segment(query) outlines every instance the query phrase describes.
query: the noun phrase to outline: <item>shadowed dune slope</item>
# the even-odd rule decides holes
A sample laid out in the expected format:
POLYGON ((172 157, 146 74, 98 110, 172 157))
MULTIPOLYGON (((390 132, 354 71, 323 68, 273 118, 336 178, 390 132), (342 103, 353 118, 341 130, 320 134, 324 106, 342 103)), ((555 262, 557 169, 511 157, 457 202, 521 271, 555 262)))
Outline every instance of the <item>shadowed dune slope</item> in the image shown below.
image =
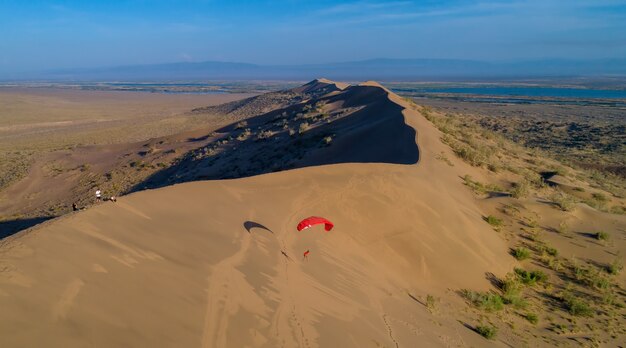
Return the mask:
MULTIPOLYGON (((406 123, 404 113, 406 105, 391 93, 380 85, 368 84, 336 87, 339 85, 322 80, 315 80, 301 87, 288 91, 296 91, 307 98, 292 105, 271 111, 222 128, 211 134, 213 141, 188 153, 175 164, 156 173, 130 191, 160 187, 182 182, 209 179, 237 178, 309 166, 342 163, 378 163, 415 164, 419 159, 419 150, 415 141, 416 135, 415 129, 406 123)), ((251 98, 248 103, 255 104, 251 98)))
MULTIPOLYGON (((34 346, 67 347, 89 346, 280 347, 446 346, 453 344, 484 346, 487 342, 451 317, 440 317, 436 321, 415 298, 434 290, 446 295, 445 302, 461 302, 457 295, 445 289, 488 289, 487 271, 502 275, 512 266, 503 242, 483 220, 470 192, 463 187, 458 177, 474 169, 458 161, 453 168, 434 157, 442 152, 452 157, 450 150, 439 141, 440 133, 396 97, 375 86, 347 87, 348 97, 328 96, 328 105, 340 102, 356 106, 365 100, 373 114, 355 115, 375 124, 368 126, 344 118, 336 131, 352 133, 326 149, 340 155, 361 148, 375 153, 375 144, 364 144, 373 135, 381 148, 396 141, 394 119, 382 114, 391 102, 397 105, 399 116, 412 131, 413 147, 419 142, 419 164, 353 163, 310 167, 234 180, 192 182, 132 194, 55 220, 3 240, 0 250, 0 347, 34 346), (326 232, 318 226, 298 233, 295 228, 299 220, 314 214, 326 217, 336 225, 332 231, 326 232), (310 250, 309 260, 302 260, 303 251, 310 250)), ((308 163, 321 163, 327 154, 320 151, 308 163)), ((385 156, 385 151, 379 149, 375 156, 385 156)))

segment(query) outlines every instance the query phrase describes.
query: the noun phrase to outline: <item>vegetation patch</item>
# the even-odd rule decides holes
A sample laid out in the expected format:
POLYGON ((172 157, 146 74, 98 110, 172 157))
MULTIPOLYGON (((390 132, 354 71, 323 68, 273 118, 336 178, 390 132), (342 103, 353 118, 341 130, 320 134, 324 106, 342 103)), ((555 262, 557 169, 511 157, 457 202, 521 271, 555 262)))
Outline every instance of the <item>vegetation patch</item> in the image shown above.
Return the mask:
POLYGON ((522 247, 518 247, 513 250, 513 255, 516 259, 521 261, 522 260, 528 259, 530 256, 531 252, 529 249, 522 247))
POLYGON ((493 326, 487 325, 478 325, 475 329, 475 331, 485 338, 490 340, 495 338, 497 334, 497 328, 493 326))
POLYGON ((489 312, 498 311, 504 309, 504 302, 501 296, 493 292, 479 292, 467 290, 462 290, 462 296, 476 307, 489 312))
POLYGON ((525 319, 534 325, 536 325, 538 322, 538 318, 537 314, 533 313, 528 313, 525 315, 525 319))
POLYGON ((515 268, 514 271, 520 281, 524 284, 529 286, 533 286, 538 283, 544 283, 547 281, 548 277, 544 272, 539 270, 529 271, 519 268, 515 268))
POLYGON ((581 299, 575 296, 570 293, 566 292, 567 293, 562 294, 561 299, 569 313, 575 316, 589 317, 593 316, 594 312, 588 303, 581 299))
POLYGON ((483 219, 492 226, 497 229, 499 229, 503 224, 503 220, 496 217, 492 215, 489 215, 483 218, 483 219))

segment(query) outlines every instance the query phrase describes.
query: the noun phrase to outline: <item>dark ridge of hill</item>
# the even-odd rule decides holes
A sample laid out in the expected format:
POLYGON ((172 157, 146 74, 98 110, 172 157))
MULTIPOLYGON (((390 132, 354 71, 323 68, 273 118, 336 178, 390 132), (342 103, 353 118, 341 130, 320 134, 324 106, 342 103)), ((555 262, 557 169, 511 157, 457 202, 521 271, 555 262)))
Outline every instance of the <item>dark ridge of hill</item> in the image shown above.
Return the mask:
POLYGON ((171 184, 196 180, 237 178, 301 167, 341 163, 380 163, 413 164, 419 160, 419 151, 415 139, 415 130, 405 123, 403 111, 405 107, 398 102, 399 98, 390 98, 391 92, 377 84, 367 83, 350 87, 322 80, 315 80, 301 87, 280 92, 271 93, 216 107, 204 108, 201 112, 236 114, 235 118, 248 118, 244 121, 236 122, 205 136, 204 139, 212 139, 207 144, 187 153, 169 167, 158 172, 134 187, 130 191, 166 186, 171 184), (266 110, 278 104, 278 109, 266 110))
POLYGON ((303 102, 307 100, 319 97, 325 94, 341 90, 347 86, 324 79, 317 79, 296 88, 267 93, 241 100, 218 105, 193 109, 191 113, 214 115, 225 115, 237 120, 244 119, 264 113, 267 113, 277 109, 283 108, 303 102))

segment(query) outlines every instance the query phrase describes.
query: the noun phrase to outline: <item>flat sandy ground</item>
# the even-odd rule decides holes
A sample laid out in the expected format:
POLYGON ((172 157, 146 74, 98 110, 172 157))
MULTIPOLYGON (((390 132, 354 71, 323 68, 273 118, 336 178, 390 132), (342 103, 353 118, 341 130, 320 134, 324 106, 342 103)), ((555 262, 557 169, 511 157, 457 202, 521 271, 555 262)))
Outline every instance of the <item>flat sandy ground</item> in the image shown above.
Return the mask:
POLYGON ((97 91, 88 91, 69 89, 39 88, 0 88, 0 151, 47 150, 79 145, 98 144, 108 144, 138 141, 192 129, 206 124, 206 120, 200 120, 183 114, 194 108, 210 105, 215 105, 244 98, 251 94, 162 94, 135 92, 97 91))

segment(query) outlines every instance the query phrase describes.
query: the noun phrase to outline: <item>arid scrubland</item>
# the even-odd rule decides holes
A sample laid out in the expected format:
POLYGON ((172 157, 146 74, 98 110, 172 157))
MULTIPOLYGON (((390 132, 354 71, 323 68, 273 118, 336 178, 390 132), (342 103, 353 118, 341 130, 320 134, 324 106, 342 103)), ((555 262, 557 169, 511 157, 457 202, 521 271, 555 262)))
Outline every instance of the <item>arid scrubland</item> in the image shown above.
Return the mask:
MULTIPOLYGON (((626 203, 624 178, 606 171, 570 166, 559 161, 564 155, 516 144, 485 124, 485 118, 473 115, 446 113, 422 106, 420 112, 442 132, 441 139, 451 147, 457 157, 473 166, 482 168, 482 178, 463 177, 466 186, 475 193, 480 205, 493 214, 483 217, 509 244, 512 256, 521 264, 504 277, 490 276, 494 288, 485 292, 477 292, 470 289, 459 289, 461 296, 465 298, 476 318, 475 331, 489 339, 496 337, 499 331, 506 331, 520 337, 526 342, 539 341, 552 346, 567 346, 573 342, 587 346, 611 346, 624 339, 626 332, 624 321, 626 302, 623 268, 625 244, 624 214, 626 203)), ((450 160, 441 156, 442 161, 450 160)))

